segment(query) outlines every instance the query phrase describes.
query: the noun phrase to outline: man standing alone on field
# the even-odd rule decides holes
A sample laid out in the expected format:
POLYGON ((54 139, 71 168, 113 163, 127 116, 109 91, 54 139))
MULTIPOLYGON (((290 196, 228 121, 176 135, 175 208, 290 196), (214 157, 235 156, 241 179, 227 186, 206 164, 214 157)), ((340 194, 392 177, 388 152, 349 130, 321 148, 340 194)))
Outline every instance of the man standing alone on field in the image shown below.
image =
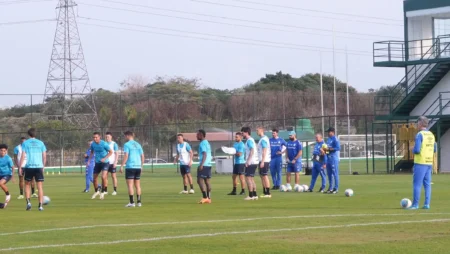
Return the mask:
POLYGON ((412 205, 409 209, 413 210, 418 209, 422 185, 424 186, 425 194, 425 200, 424 204, 423 209, 430 209, 431 193, 431 180, 432 170, 434 155, 437 149, 434 134, 427 130, 429 120, 425 116, 420 116, 417 122, 417 127, 419 131, 416 136, 415 141, 415 145, 413 149, 414 157, 413 180, 413 200, 412 205))

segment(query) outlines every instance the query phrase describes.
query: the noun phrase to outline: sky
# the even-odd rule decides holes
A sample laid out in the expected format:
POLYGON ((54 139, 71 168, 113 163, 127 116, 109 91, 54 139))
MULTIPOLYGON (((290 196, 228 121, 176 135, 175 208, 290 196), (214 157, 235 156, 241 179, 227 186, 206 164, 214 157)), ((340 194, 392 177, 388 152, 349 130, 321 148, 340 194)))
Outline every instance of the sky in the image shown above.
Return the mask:
MULTIPOLYGON (((233 89, 256 81, 265 75, 281 71, 297 77, 307 73, 320 73, 320 55, 322 55, 322 73, 335 74, 342 81, 348 80, 350 85, 361 91, 398 83, 404 75, 404 69, 373 67, 373 41, 402 40, 403 35, 402 16, 403 0, 380 0, 376 1, 362 0, 149 0, 78 0, 75 9, 81 39, 92 88, 102 88, 118 92, 121 81, 131 77, 142 77, 150 81, 157 76, 199 78, 203 86, 221 89, 233 89), (335 50, 335 70, 333 70, 333 29, 335 50), (345 47, 348 51, 348 68, 346 73, 346 62, 345 47)), ((16 22, 56 18, 58 0, 0 0, 0 80, 1 94, 44 94, 56 25, 56 21, 10 24, 16 22)), ((9 96, 1 95, 0 106, 8 106, 20 104, 29 104, 29 96, 9 96)), ((33 100, 39 100, 39 96, 35 96, 33 100)))

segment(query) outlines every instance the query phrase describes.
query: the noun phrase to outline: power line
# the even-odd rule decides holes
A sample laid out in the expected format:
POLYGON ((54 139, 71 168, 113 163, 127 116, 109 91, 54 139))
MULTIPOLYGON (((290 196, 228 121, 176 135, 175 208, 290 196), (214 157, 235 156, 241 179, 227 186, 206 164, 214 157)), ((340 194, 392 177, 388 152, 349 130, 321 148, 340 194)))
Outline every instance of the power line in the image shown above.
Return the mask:
MULTIPOLYGON (((100 0, 102 1, 112 3, 120 4, 129 6, 140 7, 157 10, 177 13, 193 15, 207 17, 244 22, 275 26, 293 28, 303 30, 308 30, 324 32, 331 33, 329 34, 325 34, 309 33, 307 34, 326 36, 332 36, 332 29, 326 29, 306 27, 285 24, 260 21, 244 19, 234 18, 229 17, 225 16, 219 16, 200 13, 184 11, 170 9, 151 6, 136 4, 127 3, 118 1, 108 0, 100 0)), ((378 34, 370 34, 350 32, 340 31, 335 31, 335 33, 366 36, 371 36, 379 38, 381 36, 378 34)), ((337 37, 351 39, 368 40, 372 40, 374 39, 354 37, 335 36, 337 37)), ((261 29, 274 30, 284 32, 293 32, 288 30, 266 28, 262 27, 257 27, 261 29)), ((398 39, 402 39, 399 37, 383 36, 387 38, 398 39)), ((237 24, 224 23, 224 24, 236 26, 242 26, 237 24)), ((205 22, 209 22, 208 20, 202 20, 205 22)), ((125 11, 130 11, 129 9, 125 11)))
MULTIPOLYGON (((303 48, 283 46, 272 45, 259 43, 254 43, 238 41, 226 40, 222 39, 218 39, 199 37, 187 35, 174 34, 158 32, 151 31, 117 27, 113 26, 109 26, 79 22, 79 24, 96 27, 106 28, 125 31, 139 32, 144 33, 161 35, 182 38, 196 39, 200 40, 211 41, 223 42, 242 45, 246 45, 266 47, 273 48, 284 49, 288 49, 312 52, 310 51, 323 52, 332 52, 331 48, 326 48, 326 50, 322 50, 316 49, 316 50, 309 48, 303 48)), ((372 57, 372 54, 356 53, 349 53, 349 55, 368 56, 372 57)), ((343 52, 335 52, 338 53, 345 53, 343 52)))
POLYGON ((239 5, 226 4, 201 0, 190 0, 193 2, 215 5, 230 7, 244 9, 260 11, 272 13, 274 13, 292 15, 304 17, 311 17, 322 18, 326 19, 337 20, 353 22, 366 23, 382 25, 393 26, 402 26, 404 25, 387 23, 372 21, 355 20, 347 19, 322 16, 306 15, 304 14, 289 12, 271 10, 258 8, 241 6, 239 5))
POLYGON ((401 22, 404 20, 386 18, 382 17, 370 16, 347 13, 333 12, 320 10, 312 9, 300 8, 291 6, 287 6, 274 4, 263 3, 254 1, 244 0, 229 0, 231 1, 244 3, 255 4, 263 6, 277 7, 280 8, 291 9, 310 12, 323 13, 337 15, 351 16, 352 17, 365 18, 383 20, 401 22))
MULTIPOLYGON (((225 39, 240 40, 254 42, 258 43, 271 44, 286 46, 302 47, 306 48, 323 49, 327 50, 330 48, 307 45, 303 45, 292 43, 278 42, 274 41, 260 40, 248 38, 239 37, 222 35, 206 33, 195 32, 175 29, 159 27, 128 23, 115 21, 84 17, 78 17, 81 18, 91 20, 111 23, 116 24, 148 28, 166 31, 185 33, 193 35, 207 36, 212 37, 217 37, 225 39)), ((367 51, 352 50, 349 52, 358 53, 370 53, 367 51)), ((339 51, 344 51, 344 49, 336 49, 339 51)))
POLYGON ((53 0, 20 0, 16 1, 12 1, 0 2, 0 5, 9 5, 18 4, 29 3, 46 2, 55 1, 53 0))
POLYGON ((39 23, 43 22, 56 21, 56 19, 41 19, 37 20, 33 20, 23 21, 18 21, 10 22, 0 23, 0 26, 13 25, 23 24, 34 23, 39 23))

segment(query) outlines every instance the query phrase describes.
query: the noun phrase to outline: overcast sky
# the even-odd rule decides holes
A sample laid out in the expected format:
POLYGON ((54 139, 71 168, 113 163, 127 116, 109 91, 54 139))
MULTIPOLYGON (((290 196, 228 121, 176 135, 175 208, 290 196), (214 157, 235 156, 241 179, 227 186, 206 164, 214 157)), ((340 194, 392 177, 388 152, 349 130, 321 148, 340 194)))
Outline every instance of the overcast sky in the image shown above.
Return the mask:
MULTIPOLYGON (((332 54, 333 40, 330 31, 334 25, 336 48, 342 51, 346 46, 349 51, 349 79, 352 86, 361 91, 397 83, 405 73, 401 68, 373 68, 372 47, 373 41, 403 38, 402 11, 403 0, 380 0, 376 1, 360 0, 198 0, 202 2, 186 0, 79 0, 77 9, 79 28, 92 87, 118 91, 120 82, 130 76, 137 75, 151 79, 156 76, 179 76, 200 78, 204 86, 222 89, 232 89, 257 80, 266 74, 281 71, 297 76, 320 70, 319 49, 304 46, 320 47, 324 51, 323 56, 323 73, 333 74, 332 54), (217 18, 189 13, 203 14, 224 17, 217 18), (89 25, 91 24, 114 27, 114 29, 89 25), (287 6, 292 8, 268 6, 263 4, 287 6), (219 37, 205 36, 198 33, 223 36, 219 37), (214 40, 238 41, 238 43, 223 42, 214 40), (107 21, 87 20, 83 18, 93 18, 107 21), (130 4, 148 6, 153 8, 138 7, 130 4), (252 45, 248 44, 265 44, 271 47, 252 45), (339 15, 330 13, 346 13, 351 15, 339 15), (111 22, 129 23, 133 25, 125 25, 111 22), (253 22, 236 21, 236 19, 248 20, 253 22), (280 25, 261 24, 261 22, 271 23, 280 25), (229 37, 242 38, 246 40, 237 40, 229 37), (188 38, 182 36, 204 38, 200 39, 188 38), (298 8, 314 10, 318 11, 305 11, 298 8), (240 6, 245 8, 232 7, 224 5, 240 6), (204 2, 217 3, 222 5, 209 4, 204 2), (129 31, 117 28, 140 31, 129 31), (270 44, 261 41, 275 42, 270 44), (121 2, 129 4, 111 3, 121 2), (359 17, 368 16, 377 18, 359 17), (376 36, 361 35, 371 34, 376 36)), ((44 93, 56 22, 48 22, 0 25, 0 84, 2 93, 44 93)), ((57 1, 15 0, 0 0, 0 23, 56 18, 57 1)), ((336 76, 345 82, 345 54, 336 53, 336 76)), ((16 98, 1 96, 0 106, 29 102, 25 97, 16 98)))

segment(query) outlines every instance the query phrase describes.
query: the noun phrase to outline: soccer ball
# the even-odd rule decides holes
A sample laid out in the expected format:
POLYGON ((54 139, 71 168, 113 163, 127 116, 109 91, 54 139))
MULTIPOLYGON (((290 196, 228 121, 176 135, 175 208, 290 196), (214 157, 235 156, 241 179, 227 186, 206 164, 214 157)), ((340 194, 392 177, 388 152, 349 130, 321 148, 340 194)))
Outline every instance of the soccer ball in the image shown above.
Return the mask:
POLYGON ((303 188, 305 192, 309 190, 309 186, 307 185, 301 185, 303 188))
POLYGON ((402 208, 406 208, 404 209, 411 207, 412 203, 410 199, 406 198, 402 199, 400 203, 402 208))
POLYGON ((293 191, 292 190, 292 186, 289 184, 287 184, 286 187, 287 192, 293 191))
POLYGON ((345 196, 348 197, 352 197, 354 193, 352 189, 346 189, 345 192, 345 196))
POLYGON ((44 196, 43 199, 43 205, 48 205, 50 202, 51 201, 49 197, 48 196, 44 196))
POLYGON ((294 187, 294 191, 297 192, 303 192, 304 190, 303 186, 301 185, 297 185, 294 187))
POLYGON ((286 186, 285 185, 281 185, 280 188, 280 192, 286 192, 287 190, 286 186))

